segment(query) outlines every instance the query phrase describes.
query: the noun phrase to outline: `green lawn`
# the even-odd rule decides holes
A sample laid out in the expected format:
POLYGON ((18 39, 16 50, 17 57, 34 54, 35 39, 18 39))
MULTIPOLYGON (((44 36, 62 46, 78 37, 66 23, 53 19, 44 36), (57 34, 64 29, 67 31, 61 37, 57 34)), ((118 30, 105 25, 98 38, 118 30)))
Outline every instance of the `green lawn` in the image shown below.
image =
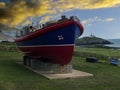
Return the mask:
POLYGON ((85 58, 83 55, 82 58, 79 54, 80 50, 82 52, 90 53, 94 54, 95 53, 102 55, 106 55, 106 57, 108 57, 111 50, 112 51, 114 52, 110 55, 116 56, 120 55, 120 51, 119 50, 115 50, 94 48, 75 48, 75 52, 79 52, 76 54, 75 53, 71 62, 71 63, 75 69, 85 71, 93 74, 94 76, 94 77, 75 79, 54 80, 49 80, 29 70, 25 68, 21 65, 18 65, 16 62, 20 60, 22 60, 22 54, 21 54, 18 52, 13 52, 0 51, 0 90, 120 90, 120 67, 112 65, 109 64, 106 58, 104 61, 106 62, 91 63, 85 62, 85 58))
POLYGON ((91 53, 94 54, 92 55, 97 54, 104 55, 109 57, 109 56, 113 57, 111 56, 116 57, 116 56, 120 57, 120 50, 114 49, 110 48, 112 49, 99 48, 77 48, 79 47, 75 48, 75 52, 76 51, 80 52, 78 51, 91 53))

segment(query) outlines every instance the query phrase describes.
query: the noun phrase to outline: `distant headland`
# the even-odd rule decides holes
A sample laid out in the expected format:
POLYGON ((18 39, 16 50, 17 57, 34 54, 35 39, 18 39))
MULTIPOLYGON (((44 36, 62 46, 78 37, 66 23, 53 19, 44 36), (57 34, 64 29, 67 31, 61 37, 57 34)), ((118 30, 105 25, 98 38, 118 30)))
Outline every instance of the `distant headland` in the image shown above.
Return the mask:
POLYGON ((96 36, 91 34, 92 35, 88 36, 82 38, 76 39, 76 45, 89 45, 100 44, 104 45, 102 44, 112 44, 110 41, 97 37, 96 36))

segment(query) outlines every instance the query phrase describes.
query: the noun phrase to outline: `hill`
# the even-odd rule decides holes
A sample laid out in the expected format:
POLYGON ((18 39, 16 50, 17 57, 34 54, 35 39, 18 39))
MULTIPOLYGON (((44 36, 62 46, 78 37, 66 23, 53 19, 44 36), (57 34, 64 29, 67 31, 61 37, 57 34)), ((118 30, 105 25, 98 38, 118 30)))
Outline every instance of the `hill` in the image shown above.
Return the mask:
POLYGON ((98 37, 92 36, 86 36, 88 37, 79 38, 81 39, 76 39, 76 45, 88 45, 101 44, 113 44, 109 41, 98 37))
POLYGON ((0 42, 13 42, 14 41, 12 37, 5 35, 0 29, 0 42))

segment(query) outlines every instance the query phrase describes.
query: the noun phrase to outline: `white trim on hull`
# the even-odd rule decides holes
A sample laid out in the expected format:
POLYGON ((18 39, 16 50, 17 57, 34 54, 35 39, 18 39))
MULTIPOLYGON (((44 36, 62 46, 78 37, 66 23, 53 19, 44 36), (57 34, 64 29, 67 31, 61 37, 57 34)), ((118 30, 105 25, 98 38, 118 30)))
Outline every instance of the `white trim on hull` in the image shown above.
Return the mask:
POLYGON ((60 46, 75 46, 75 44, 62 44, 60 45, 40 45, 28 46, 17 46, 20 47, 47 47, 60 46))

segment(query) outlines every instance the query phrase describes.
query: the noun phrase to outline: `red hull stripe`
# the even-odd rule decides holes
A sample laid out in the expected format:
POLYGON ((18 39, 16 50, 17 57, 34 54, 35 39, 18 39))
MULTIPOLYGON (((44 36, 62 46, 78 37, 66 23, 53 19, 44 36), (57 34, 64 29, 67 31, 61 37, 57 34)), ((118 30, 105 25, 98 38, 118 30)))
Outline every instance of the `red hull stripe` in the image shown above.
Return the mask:
POLYGON ((17 48, 21 49, 22 52, 26 55, 30 56, 32 58, 37 58, 44 57, 49 59, 49 62, 57 64, 62 64, 63 65, 67 64, 71 61, 73 53, 74 46, 73 45, 71 46, 50 46, 46 47, 48 46, 44 47, 19 47, 17 48))

